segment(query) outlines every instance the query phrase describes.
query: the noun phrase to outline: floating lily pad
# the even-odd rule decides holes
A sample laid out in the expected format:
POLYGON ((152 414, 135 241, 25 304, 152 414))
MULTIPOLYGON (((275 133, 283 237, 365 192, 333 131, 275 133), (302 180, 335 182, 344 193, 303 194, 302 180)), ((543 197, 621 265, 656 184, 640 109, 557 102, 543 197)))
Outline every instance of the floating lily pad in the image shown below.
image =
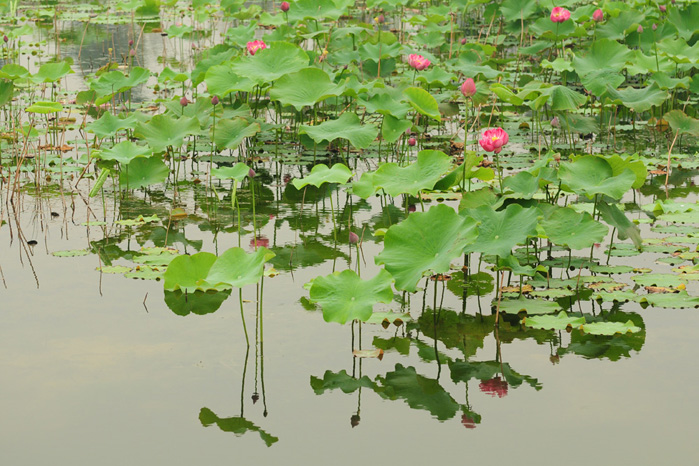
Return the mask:
POLYGON ((533 328, 559 330, 564 330, 569 327, 577 328, 585 323, 585 317, 574 317, 576 316, 569 317, 565 311, 561 311, 558 315, 554 316, 543 315, 531 317, 527 317, 522 320, 522 322, 525 326, 533 328))
POLYGON ((586 333, 594 335, 613 335, 617 333, 625 334, 626 333, 637 333, 643 330, 639 327, 635 326, 633 322, 630 320, 625 323, 619 322, 595 322, 582 325, 582 330, 586 333))

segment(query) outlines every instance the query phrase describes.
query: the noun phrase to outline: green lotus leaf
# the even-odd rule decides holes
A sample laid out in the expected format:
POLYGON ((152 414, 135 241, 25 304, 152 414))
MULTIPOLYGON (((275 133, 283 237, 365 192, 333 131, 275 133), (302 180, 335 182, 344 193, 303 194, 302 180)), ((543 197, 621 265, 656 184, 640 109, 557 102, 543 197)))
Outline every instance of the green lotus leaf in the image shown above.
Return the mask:
POLYGON ((570 326, 576 328, 584 324, 585 324, 585 317, 569 317, 565 311, 561 311, 557 316, 541 315, 532 317, 528 317, 522 320, 522 322, 526 327, 550 330, 564 330, 570 326))
POLYGON ((385 377, 376 377, 379 386, 374 390, 383 398, 393 400, 403 399, 412 409, 423 409, 428 411, 439 420, 446 420, 452 418, 459 412, 460 406, 440 384, 438 380, 418 375, 414 367, 405 367, 397 363, 394 371, 387 373, 385 377))
POLYGON ((256 432, 268 448, 280 439, 270 434, 243 417, 220 418, 212 411, 205 407, 200 410, 199 419, 203 426, 207 427, 215 423, 223 432, 231 432, 238 436, 244 435, 248 432, 256 432))
POLYGON ((607 95, 613 102, 621 104, 639 113, 649 110, 654 106, 658 106, 665 102, 669 95, 667 91, 659 89, 655 82, 653 85, 638 89, 630 87, 620 90, 616 90, 610 87, 607 88, 607 95))
POLYGON ((579 213, 570 208, 557 208, 548 218, 547 218, 540 223, 550 241, 557 245, 562 245, 574 250, 592 247, 593 243, 600 243, 605 237, 608 232, 608 227, 596 221, 587 212, 579 213))
POLYGON ((159 114, 154 116, 148 123, 139 123, 135 129, 135 135, 144 138, 155 152, 164 152, 170 145, 174 148, 179 148, 183 143, 186 136, 200 134, 200 127, 197 119, 188 117, 174 118, 168 115, 159 114))
POLYGON ((419 113, 441 122, 441 117, 438 104, 435 98, 422 88, 414 87, 410 87, 403 92, 405 100, 408 103, 419 113))
POLYGON ((643 161, 639 160, 635 160, 631 157, 623 158, 618 155, 613 155, 613 156, 605 158, 612 168, 614 176, 616 176, 622 173, 627 169, 629 169, 634 172, 636 179, 632 187, 634 189, 639 189, 645 182, 648 175, 648 171, 643 161))
POLYGON ((36 74, 32 76, 32 80, 37 83, 54 83, 70 73, 74 73, 70 65, 66 60, 61 62, 53 63, 43 63, 36 74))
POLYGON ((317 143, 325 141, 331 142, 339 138, 347 139, 355 147, 361 149, 368 147, 376 138, 378 130, 373 124, 362 124, 358 116, 352 112, 345 112, 338 119, 326 121, 318 125, 313 126, 305 125, 300 125, 299 134, 306 134, 317 143))
MULTIPOLYGON (((576 27, 573 21, 566 21, 562 23, 553 23, 548 15, 541 17, 529 25, 529 30, 534 33, 539 37, 550 40, 561 40, 572 35, 575 31, 576 27)), ((558 7, 562 4, 557 3, 558 7)))
POLYGON ((216 123, 215 129, 212 127, 211 135, 217 147, 235 150, 247 137, 251 137, 260 132, 261 128, 259 123, 255 122, 249 124, 247 119, 240 117, 221 120, 216 123))
POLYGON ((686 89, 690 86, 690 77, 686 76, 682 78, 674 78, 662 71, 653 73, 651 79, 659 88, 663 90, 686 89))
POLYGON ((699 297, 690 296, 686 291, 681 291, 678 293, 657 293, 644 295, 637 300, 642 303, 647 303, 654 307, 671 308, 695 308, 699 307, 699 297))
POLYGON ((699 120, 688 116, 682 110, 672 110, 664 115, 664 119, 668 122, 673 131, 677 134, 688 134, 699 137, 699 120))
POLYGON ((207 86, 208 93, 213 96, 217 96, 221 98, 233 92, 241 91, 242 92, 251 92, 256 84, 250 79, 242 77, 235 73, 231 64, 222 64, 210 67, 207 71, 204 80, 207 86))
POLYGON ((337 322, 341 324, 357 319, 361 321, 366 321, 371 317, 374 305, 378 302, 389 304, 393 298, 393 292, 391 287, 392 276, 382 268, 376 276, 368 280, 363 280, 353 271, 349 270, 315 278, 312 282, 310 289, 310 300, 318 303, 322 306, 324 321, 329 322, 337 322))
POLYGON ((610 87, 615 89, 625 81, 625 78, 618 70, 609 68, 604 68, 602 69, 594 70, 587 73, 581 77, 581 81, 584 87, 597 97, 602 98, 607 95, 607 88, 610 87))
POLYGON ((294 73, 290 73, 283 76, 276 81, 273 87, 270 91, 270 99, 279 101, 284 105, 289 105, 294 106, 299 112, 306 106, 312 106, 328 98, 340 95, 344 91, 344 86, 335 84, 327 73, 319 68, 312 67, 303 69, 294 73))
POLYGON ((357 379, 348 375, 346 371, 342 370, 336 373, 328 370, 324 374, 322 379, 317 377, 311 376, 311 386, 316 395, 320 395, 329 390, 340 389, 344 394, 352 393, 362 387, 373 389, 376 385, 369 377, 363 376, 357 379))
POLYGON ((328 20, 335 21, 346 12, 347 3, 342 1, 324 0, 297 0, 290 9, 287 14, 290 21, 297 21, 305 19, 318 20, 328 20))
POLYGON ((185 316, 191 313, 198 315, 203 315, 212 313, 218 310, 223 303, 231 295, 231 290, 215 291, 216 290, 203 291, 197 290, 193 292, 185 292, 178 290, 176 291, 164 291, 164 300, 169 309, 174 313, 181 316, 185 316))
POLYGON ((510 103, 516 106, 523 105, 524 101, 510 90, 509 88, 499 83, 495 83, 490 85, 490 90, 498 96, 502 101, 510 103))
POLYGON ((636 248, 639 249, 642 247, 642 241, 639 227, 629 220, 624 213, 620 210, 618 206, 614 204, 609 204, 604 200, 599 200, 597 206, 598 210, 602 214, 602 218, 610 225, 616 228, 618 238, 623 241, 629 238, 632 240, 636 248))
MULTIPOLYGON (((522 296, 518 299, 502 299, 499 304, 500 311, 509 314, 518 314, 521 312, 525 312, 529 315, 548 314, 556 312, 561 310, 561 306, 555 301, 549 301, 541 299, 528 299, 522 296)), ((493 309, 497 308, 498 303, 495 299, 492 304, 493 309)))
POLYGON ((254 55, 244 57, 238 62, 234 64, 235 73, 242 77, 248 78, 254 81, 260 85, 271 83, 286 74, 295 72, 307 67, 309 64, 309 58, 305 51, 293 44, 286 42, 270 42, 267 49, 258 50, 254 55))
POLYGON ((23 66, 12 63, 6 63, 0 71, 0 78, 9 80, 13 81, 26 78, 29 76, 29 71, 23 66))
POLYGON ((61 112, 64 108, 60 102, 55 102, 37 101, 39 102, 34 102, 31 106, 27 107, 25 111, 31 113, 35 113, 44 114, 61 112))
POLYGON ((591 297, 593 299, 600 300, 606 302, 625 302, 632 301, 636 300, 637 296, 635 292, 630 290, 625 290, 607 291, 602 290, 598 291, 594 291, 591 297))
POLYGON ((224 284, 235 287, 258 283, 264 272, 264 264, 276 255, 267 248, 260 247, 254 252, 248 254, 241 247, 234 247, 229 249, 219 256, 217 260, 213 263, 206 277, 207 282, 213 284, 224 284))
POLYGON ((159 156, 153 156, 149 157, 136 157, 129 162, 125 169, 121 170, 119 178, 121 188, 136 189, 146 187, 164 182, 169 174, 169 169, 159 156))
POLYGON ((242 163, 238 163, 232 167, 225 167, 227 166, 212 169, 211 172, 212 175, 220 179, 232 179, 241 182, 245 177, 249 176, 250 168, 246 164, 242 163))
POLYGON ((359 104, 365 106, 368 112, 373 112, 380 113, 384 115, 390 115, 399 119, 404 119, 408 111, 410 111, 412 107, 407 103, 400 101, 400 94, 396 95, 388 89, 378 89, 376 94, 374 94, 369 100, 360 99, 358 100, 359 104))
POLYGON ((12 100, 14 92, 14 84, 12 81, 5 79, 0 79, 0 107, 5 105, 12 100))
POLYGON ((479 223, 478 228, 479 233, 477 241, 467 247, 467 251, 500 256, 503 257, 509 255, 514 246, 525 241, 529 236, 536 236, 536 229, 540 212, 536 207, 525 208, 517 204, 510 204, 505 210, 497 211, 488 206, 482 206, 476 209, 461 211, 462 215, 469 215, 479 223))
MULTIPOLYGON (((365 198, 382 188, 389 195, 395 197, 401 194, 408 194, 417 196, 420 191, 433 188, 435 184, 451 167, 451 158, 442 152, 433 150, 425 150, 418 153, 417 161, 403 168, 395 163, 385 163, 380 166, 371 178, 374 190, 365 190, 361 194, 369 194, 365 198)), ((365 182, 364 175, 361 180, 365 182)))
POLYGON ((603 194, 618 200, 632 187, 636 180, 634 172, 629 169, 624 170, 621 174, 614 176, 612 167, 603 157, 589 156, 578 157, 574 162, 562 163, 559 170, 559 175, 564 188, 577 194, 583 194, 592 199, 597 194, 603 194))
POLYGON ((134 129, 138 121, 135 115, 132 114, 122 119, 109 112, 105 112, 99 119, 94 121, 87 125, 86 130, 93 133, 100 138, 104 138, 116 135, 120 130, 127 129, 134 129))
POLYGON ((613 335, 617 333, 625 334, 628 333, 639 333, 643 328, 635 326, 633 322, 630 320, 625 323, 619 322, 595 322, 582 325, 582 330, 586 333, 594 335, 613 335))
POLYGON ((666 38, 657 43, 657 50, 677 64, 690 63, 696 63, 699 59, 699 44, 695 43, 693 46, 689 46, 687 42, 683 39, 666 38))
POLYGON ((675 288, 681 285, 685 285, 688 281, 684 278, 678 275, 657 273, 649 273, 634 276, 630 278, 638 285, 643 286, 655 286, 660 287, 675 288))
POLYGON ((95 105, 101 105, 111 100, 112 96, 117 93, 126 91, 143 83, 147 82, 151 74, 148 70, 138 67, 134 67, 127 76, 120 71, 113 71, 103 74, 97 80, 93 80, 90 84, 90 88, 96 92, 95 105))
POLYGON ((599 39, 594 42, 585 56, 575 56, 573 59, 573 66, 576 72, 581 76, 600 70, 609 69, 620 71, 625 67, 626 63, 632 60, 633 56, 633 52, 628 48, 615 40, 605 39, 599 39))
POLYGON ((668 20, 677 30, 681 38, 687 41, 691 39, 693 35, 697 33, 697 24, 699 24, 699 5, 690 3, 685 5, 685 8, 672 8, 668 9, 668 20))
POLYGON ((193 255, 182 255, 175 258, 169 265, 163 276, 164 282, 164 289, 169 291, 182 290, 190 293, 199 289, 204 291, 212 289, 222 290, 231 287, 226 285, 220 286, 213 286, 205 280, 212 266, 217 261, 217 256, 211 253, 205 252, 201 252, 193 255))
POLYGON ((409 215, 407 219, 390 227, 385 235, 383 251, 375 257, 375 263, 379 265, 383 264, 395 279, 397 289, 415 292, 418 281, 426 274, 449 272, 451 260, 461 255, 465 247, 476 239, 477 235, 476 223, 473 219, 460 217, 451 207, 441 204, 432 207, 426 212, 417 212, 409 215))
POLYGON ((419 74, 416 80, 424 83, 430 87, 443 87, 448 85, 451 81, 456 79, 456 75, 448 72, 437 66, 430 66, 427 70, 419 74))
POLYGON ((325 183, 336 183, 345 184, 352 176, 352 172, 344 164, 338 163, 329 168, 324 164, 315 165, 312 169, 310 174, 301 179, 294 179, 292 182, 295 187, 300 190, 302 188, 308 185, 319 187, 325 183))
POLYGON ((97 157, 103 160, 114 160, 123 165, 127 165, 133 160, 138 157, 148 157, 152 154, 152 150, 146 146, 140 146, 127 140, 128 141, 123 141, 108 149, 99 152, 97 157))
POLYGON ((635 32, 639 24, 643 21, 645 16, 641 11, 631 10, 621 11, 619 15, 608 17, 605 22, 597 27, 597 33, 599 37, 608 40, 615 41, 624 39, 628 33, 635 32))
POLYGON ((522 21, 526 20, 534 14, 537 10, 538 5, 536 0, 504 0, 500 6, 500 10, 505 20, 509 22, 516 21, 522 21))
POLYGON ((382 134, 383 139, 390 143, 395 143, 406 131, 412 127, 412 121, 405 119, 399 119, 390 114, 384 115, 383 122, 381 126, 382 134))

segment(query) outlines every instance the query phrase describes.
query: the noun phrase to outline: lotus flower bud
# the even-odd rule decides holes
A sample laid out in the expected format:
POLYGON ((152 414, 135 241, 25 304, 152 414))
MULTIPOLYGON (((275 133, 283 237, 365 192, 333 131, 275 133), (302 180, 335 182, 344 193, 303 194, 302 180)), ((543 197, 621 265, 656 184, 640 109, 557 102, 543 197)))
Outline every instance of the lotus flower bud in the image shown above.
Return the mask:
POLYGON ((182 107, 186 107, 189 103, 188 99, 184 96, 180 99, 180 104, 182 107))
POLYGON ((642 25, 639 25, 637 29, 637 33, 639 34, 643 33, 643 29, 642 25))
POLYGON ((558 117, 554 117, 550 122, 551 126, 556 128, 560 127, 560 123, 558 117))
POLYGON ((132 57, 136 55, 136 53, 135 49, 132 48, 131 50, 130 48, 129 55, 132 57))
POLYGON ((467 78, 461 86, 460 89, 462 94, 466 97, 471 97, 476 94, 476 86, 474 80, 471 78, 467 78))
POLYGON ((462 38, 460 42, 462 44, 460 45, 465 45, 467 43, 467 39, 466 38, 462 38))
POLYGON ((9 41, 9 39, 7 35, 4 35, 3 40, 6 43, 10 42, 9 41))
POLYGON ((594 21, 599 22, 603 21, 604 19, 604 14, 602 10, 600 9, 596 9, 592 16, 592 17, 594 21))
POLYGON ((654 23, 652 25, 652 30, 655 31, 656 31, 658 26, 656 25, 658 24, 654 23))
POLYGON ((280 9, 285 13, 289 11, 290 7, 290 6, 289 2, 285 1, 283 1, 280 6, 280 9))
POLYGON ((666 13, 666 6, 664 5, 660 5, 659 7, 660 11, 664 13, 665 11, 666 13))
POLYGON ((349 243, 352 244, 356 244, 359 242, 359 238, 357 234, 351 231, 349 233, 349 243))
POLYGON ((379 24, 383 24, 385 22, 385 18, 383 14, 379 14, 375 19, 375 21, 379 24))
POLYGON ((412 147, 415 146, 417 141, 416 140, 414 137, 412 137, 408 139, 408 145, 412 147))
POLYGON ((211 100, 212 105, 214 106, 218 105, 220 101, 218 96, 213 96, 211 100))
POLYGON ((256 176, 256 172, 251 168, 250 167, 248 174, 248 175, 250 178, 254 178, 256 176))
POLYGON ((134 41, 133 40, 129 40, 128 44, 130 48, 131 47, 132 47, 134 43, 134 41))

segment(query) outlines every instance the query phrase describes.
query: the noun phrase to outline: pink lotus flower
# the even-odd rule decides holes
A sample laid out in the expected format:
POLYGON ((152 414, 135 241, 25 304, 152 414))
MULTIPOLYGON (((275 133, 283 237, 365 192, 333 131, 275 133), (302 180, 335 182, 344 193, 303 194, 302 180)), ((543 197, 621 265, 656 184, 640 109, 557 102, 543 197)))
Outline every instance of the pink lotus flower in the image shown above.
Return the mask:
POLYGON ((254 40, 256 41, 248 42, 247 44, 247 48, 248 52, 252 55, 256 55, 255 54, 258 50, 267 48, 267 44, 264 41, 260 40, 254 40))
POLYGON ((421 71, 427 68, 431 64, 430 60, 429 60, 421 55, 415 54, 409 54, 409 65, 414 68, 418 71, 421 71))
POLYGON ((494 129, 490 129, 485 131, 482 138, 478 142, 484 150, 488 152, 493 152, 497 154, 501 152, 503 146, 507 144, 509 140, 509 134, 501 128, 496 128, 494 129))
POLYGON ((506 380, 501 380, 500 376, 497 376, 489 380, 481 382, 479 385, 480 390, 485 393, 489 394, 494 397, 496 396, 501 398, 507 395, 508 391, 508 384, 506 380))
POLYGON ((552 22, 559 23, 565 22, 569 19, 571 14, 569 10, 561 7, 554 7, 551 13, 550 18, 552 22))
POLYGON ((596 9, 592 16, 592 17, 594 21, 599 22, 603 21, 604 19, 604 14, 602 10, 600 9, 596 9))
POLYGON ((280 9, 284 12, 288 12, 290 8, 290 6, 289 2, 285 1, 283 1, 280 6, 280 9))
POLYGON ((471 97, 476 94, 476 86, 474 80, 471 78, 467 78, 461 86, 460 89, 462 93, 465 97, 471 97))

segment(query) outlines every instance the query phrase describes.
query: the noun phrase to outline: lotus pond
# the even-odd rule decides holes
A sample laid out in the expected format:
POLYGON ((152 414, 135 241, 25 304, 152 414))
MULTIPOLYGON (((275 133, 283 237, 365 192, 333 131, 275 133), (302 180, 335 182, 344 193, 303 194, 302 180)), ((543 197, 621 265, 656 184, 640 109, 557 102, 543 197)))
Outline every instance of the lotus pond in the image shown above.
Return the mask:
POLYGON ((524 464, 694 464, 699 407, 696 401, 699 315, 699 155, 699 4, 692 1, 377 0, 219 1, 10 2, 0 2, 0 344, 2 464, 279 464, 293 460, 313 464, 494 462, 515 461, 524 464))

